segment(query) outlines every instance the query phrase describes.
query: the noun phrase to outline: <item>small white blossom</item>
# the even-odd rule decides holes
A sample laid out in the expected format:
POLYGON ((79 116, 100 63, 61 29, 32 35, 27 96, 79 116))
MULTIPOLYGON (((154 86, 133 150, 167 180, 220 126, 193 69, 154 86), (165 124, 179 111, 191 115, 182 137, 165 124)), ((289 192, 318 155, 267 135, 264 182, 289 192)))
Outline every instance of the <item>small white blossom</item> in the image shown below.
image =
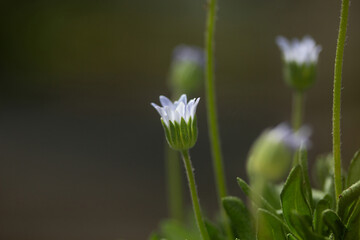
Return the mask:
POLYGON ((164 129, 167 141, 172 148, 180 151, 189 149, 193 147, 196 143, 198 134, 197 129, 196 109, 199 102, 200 98, 195 98, 187 102, 187 96, 184 94, 182 94, 178 101, 172 102, 168 98, 164 96, 160 96, 160 101, 162 108, 156 104, 152 103, 150 104, 157 110, 161 117, 161 121, 164 129))
POLYGON ((172 123, 176 122, 180 124, 182 118, 184 119, 187 124, 190 118, 194 119, 196 111, 197 106, 199 102, 200 98, 195 98, 187 102, 187 98, 186 94, 182 94, 179 100, 174 102, 174 103, 166 97, 161 95, 159 98, 161 103, 162 107, 161 107, 154 103, 150 104, 157 110, 165 124, 169 127, 169 121, 173 122, 172 123))
POLYGON ((294 39, 291 41, 281 36, 276 38, 277 44, 282 51, 285 62, 295 62, 300 65, 305 64, 317 64, 319 54, 322 49, 321 45, 316 45, 315 41, 309 36, 305 36, 302 40, 294 39))
POLYGON ((304 126, 299 129, 299 130, 295 132, 285 123, 281 123, 274 128, 270 130, 269 130, 268 134, 269 138, 271 138, 275 141, 282 142, 289 147, 294 150, 300 149, 301 145, 305 147, 309 147, 311 144, 309 140, 309 138, 311 134, 311 130, 308 126, 304 126))
POLYGON ((204 66, 205 62, 205 57, 204 50, 201 48, 194 46, 190 46, 182 44, 176 47, 175 48, 173 52, 173 61, 176 62, 181 61, 179 62, 186 61, 190 61, 200 66, 204 66))

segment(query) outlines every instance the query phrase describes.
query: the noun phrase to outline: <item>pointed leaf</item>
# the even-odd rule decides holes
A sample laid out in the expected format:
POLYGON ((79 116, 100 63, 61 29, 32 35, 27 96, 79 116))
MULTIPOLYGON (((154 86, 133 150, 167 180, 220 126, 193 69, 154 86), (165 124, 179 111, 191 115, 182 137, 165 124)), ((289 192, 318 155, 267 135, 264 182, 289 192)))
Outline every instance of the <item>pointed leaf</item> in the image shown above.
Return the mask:
POLYGON ((342 240, 344 235, 346 231, 346 227, 345 226, 342 222, 339 217, 333 210, 329 209, 328 209, 323 212, 322 217, 324 221, 324 222, 330 229, 333 233, 335 237, 335 240, 342 240))
POLYGON ((302 186, 303 182, 302 171, 301 167, 297 164, 291 171, 282 191, 280 195, 283 213, 284 218, 290 229, 292 233, 297 233, 297 226, 295 226, 290 219, 293 211, 304 216, 310 217, 311 213, 307 202, 304 195, 302 186))
POLYGON ((344 216, 347 211, 351 206, 352 203, 360 197, 360 181, 357 182, 346 189, 340 194, 338 204, 338 213, 341 219, 344 219, 344 216))
POLYGON ((309 177, 308 164, 307 151, 302 145, 299 151, 299 163, 302 169, 303 181, 303 187, 305 195, 305 197, 311 211, 312 213, 313 206, 312 189, 310 183, 309 177))
POLYGON ((347 181, 345 182, 347 182, 346 186, 348 187, 360 180, 360 150, 356 152, 352 160, 351 161, 348 172, 347 181))
POLYGON ((297 238, 293 235, 290 233, 288 233, 287 236, 287 240, 297 240, 297 238))
POLYGON ((247 209, 243 202, 238 198, 234 197, 225 197, 222 201, 225 210, 230 219, 233 226, 236 232, 238 237, 242 240, 253 240, 255 237, 255 232, 253 228, 253 221, 250 214, 247 209))
POLYGON ((356 203, 353 211, 346 225, 347 229, 347 231, 345 235, 344 240, 349 240, 360 239, 360 227, 359 229, 360 223, 360 213, 359 215, 360 209, 360 198, 356 203))
POLYGON ((321 234, 323 233, 323 224, 322 213, 326 210, 330 208, 330 204, 328 200, 324 199, 321 199, 317 204, 314 212, 313 219, 313 226, 316 233, 321 234))
POLYGON ((208 233, 211 240, 224 240, 225 238, 221 232, 214 224, 207 220, 205 220, 205 225, 208 233))
POLYGON ((280 219, 270 212, 264 209, 259 209, 257 217, 258 222, 257 229, 257 240, 287 240, 285 233, 289 231, 285 231, 286 227, 280 219))
POLYGON ((276 214, 276 209, 271 206, 264 198, 252 190, 250 186, 243 180, 241 178, 237 178, 237 180, 238 184, 243 191, 256 205, 265 209, 273 213, 274 214, 276 214))
POLYGON ((325 237, 324 237, 319 234, 315 233, 312 229, 311 220, 310 216, 306 215, 299 214, 298 212, 294 211, 290 214, 290 220, 293 226, 295 226, 296 231, 295 232, 291 231, 297 238, 307 240, 325 240, 325 237))

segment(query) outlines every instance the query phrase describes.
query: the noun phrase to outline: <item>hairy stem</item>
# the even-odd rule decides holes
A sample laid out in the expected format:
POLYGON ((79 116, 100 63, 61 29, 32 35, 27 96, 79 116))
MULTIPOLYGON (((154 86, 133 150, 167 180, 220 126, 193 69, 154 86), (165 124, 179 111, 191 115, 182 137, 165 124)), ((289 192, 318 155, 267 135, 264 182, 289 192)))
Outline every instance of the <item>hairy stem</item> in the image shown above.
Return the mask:
POLYGON ((336 52, 334 72, 334 77, 333 100, 333 115, 332 119, 333 147, 334 171, 335 190, 336 196, 336 200, 338 203, 338 198, 342 191, 341 166, 341 137, 340 121, 341 109, 341 88, 342 74, 343 58, 344 50, 347 28, 348 16, 349 4, 349 0, 342 0, 340 20, 340 24, 339 28, 336 52))
POLYGON ((217 0, 208 0, 207 18, 205 38, 206 61, 205 72, 205 79, 207 107, 207 113, 209 132, 210 141, 212 153, 213 165, 215 176, 219 207, 225 224, 225 228, 229 239, 233 239, 231 228, 228 222, 228 219, 222 205, 222 198, 227 195, 226 184, 224 170, 221 147, 219 132, 215 97, 214 74, 214 42, 215 26, 217 6, 217 0))
POLYGON ((196 187, 195 180, 193 172, 193 170, 188 150, 183 150, 182 153, 184 163, 186 172, 187 173, 188 183, 191 195, 193 207, 194 212, 196 221, 202 238, 204 240, 210 240, 210 238, 206 229, 203 218, 201 212, 198 195, 196 187))

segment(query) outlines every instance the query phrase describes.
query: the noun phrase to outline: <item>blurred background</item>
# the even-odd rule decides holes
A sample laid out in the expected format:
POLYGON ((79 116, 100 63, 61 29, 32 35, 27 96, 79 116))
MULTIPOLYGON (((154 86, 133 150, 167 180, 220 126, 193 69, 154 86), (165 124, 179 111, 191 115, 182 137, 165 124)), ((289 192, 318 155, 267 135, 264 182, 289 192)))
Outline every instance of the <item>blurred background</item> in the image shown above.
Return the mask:
MULTIPOLYGON (((0 27, 0 239, 9 240, 145 239, 167 214, 166 206, 164 160, 164 135, 158 115, 150 105, 161 94, 169 95, 167 80, 173 47, 181 43, 203 46, 205 19, 205 0, 159 1, 89 0, 57 1, 53 0, 13 1, 1 1, 0 27)), ((320 58, 317 84, 307 94, 305 122, 313 128, 313 146, 309 153, 312 164, 317 154, 331 152, 331 115, 333 70, 340 6, 340 0, 305 0, 299 1, 277 0, 229 0, 220 2, 216 34, 216 79, 218 110, 229 192, 233 195, 242 195, 235 182, 237 176, 245 178, 245 161, 250 146, 263 129, 290 120, 291 92, 283 82, 280 51, 275 43, 275 37, 280 34, 290 38, 311 35, 323 48, 320 58)), ((360 4, 354 0, 351 8, 343 75, 342 130, 344 167, 360 145, 360 70, 359 66, 360 46, 360 4)), ((202 99, 198 108, 199 140, 192 153, 201 202, 205 211, 212 217, 217 205, 208 142, 204 92, 198 93, 202 99)))

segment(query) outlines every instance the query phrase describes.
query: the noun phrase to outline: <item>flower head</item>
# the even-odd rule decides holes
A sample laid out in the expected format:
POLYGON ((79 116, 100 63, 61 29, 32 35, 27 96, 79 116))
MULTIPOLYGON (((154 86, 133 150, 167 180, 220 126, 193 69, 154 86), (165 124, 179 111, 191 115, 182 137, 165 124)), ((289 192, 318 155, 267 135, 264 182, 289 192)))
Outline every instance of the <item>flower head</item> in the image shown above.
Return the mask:
POLYGON ((310 146, 309 137, 312 131, 307 127, 302 127, 295 133, 286 123, 282 123, 272 129, 267 129, 260 135, 251 148, 248 159, 247 170, 250 176, 261 176, 269 180, 276 181, 282 178, 287 171, 292 160, 292 156, 293 152, 302 146, 306 147, 310 146))
POLYGON ((277 44, 282 51, 285 62, 295 62, 298 64, 317 64, 319 54, 322 49, 321 45, 316 45, 315 41, 309 36, 305 36, 302 40, 294 39, 291 42, 285 38, 279 35, 276 40, 277 44))
POLYGON ((316 75, 316 67, 318 60, 319 54, 322 49, 320 45, 316 45, 315 41, 310 37, 306 36, 301 40, 295 39, 290 41, 280 35, 276 40, 277 44, 282 52, 284 63, 284 73, 285 81, 292 87, 299 91, 303 91, 313 85, 315 81, 316 75))
POLYGON ((182 94, 178 101, 173 102, 164 96, 160 96, 160 101, 162 108, 156 104, 152 103, 150 104, 157 110, 161 117, 161 121, 164 128, 166 137, 169 144, 173 149, 178 150, 185 150, 193 147, 197 140, 196 109, 199 102, 200 98, 195 98, 187 102, 187 98, 186 94, 182 94))
POLYGON ((202 86, 203 74, 204 76, 205 55, 203 49, 193 46, 184 45, 180 45, 174 48, 170 69, 169 76, 169 82, 172 89, 173 93, 179 93, 185 92, 190 93, 194 93, 202 86))

